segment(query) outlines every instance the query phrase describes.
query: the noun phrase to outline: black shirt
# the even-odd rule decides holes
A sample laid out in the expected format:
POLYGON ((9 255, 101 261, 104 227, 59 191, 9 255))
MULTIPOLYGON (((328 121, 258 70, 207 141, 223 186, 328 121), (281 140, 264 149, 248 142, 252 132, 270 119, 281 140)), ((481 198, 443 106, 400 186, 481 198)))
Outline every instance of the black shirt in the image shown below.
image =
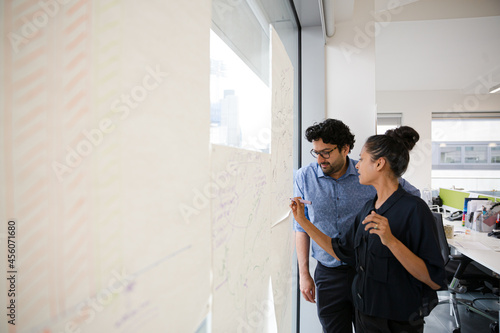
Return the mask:
POLYGON ((421 306, 424 292, 436 298, 436 293, 429 287, 412 276, 381 241, 379 236, 364 230, 365 225, 361 224, 364 219, 372 210, 388 219, 392 234, 414 253, 425 262, 432 281, 445 287, 445 279, 444 264, 441 255, 433 217, 426 203, 421 199, 408 193, 399 186, 398 190, 393 193, 378 210, 374 207, 377 197, 367 202, 356 218, 355 222, 347 234, 342 238, 332 238, 332 247, 338 257, 356 268, 356 275, 352 286, 353 300, 355 307, 364 314, 387 319, 401 321, 408 321, 418 313, 421 306))

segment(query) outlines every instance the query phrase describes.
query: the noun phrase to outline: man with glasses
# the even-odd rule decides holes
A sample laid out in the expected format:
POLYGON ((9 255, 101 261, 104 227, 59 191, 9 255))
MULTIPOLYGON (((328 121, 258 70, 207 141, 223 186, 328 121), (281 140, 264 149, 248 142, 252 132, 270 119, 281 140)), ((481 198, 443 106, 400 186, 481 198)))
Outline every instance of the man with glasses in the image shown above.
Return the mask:
MULTIPOLYGON (((376 196, 376 190, 371 186, 361 185, 358 180, 358 174, 355 166, 357 161, 347 157, 354 146, 354 136, 343 122, 333 119, 327 119, 321 123, 308 127, 305 133, 307 140, 313 144, 312 155, 318 161, 298 170, 295 176, 294 187, 294 195, 312 202, 306 205, 305 210, 306 217, 328 236, 334 238, 339 238, 349 229, 357 214, 366 202, 376 196)), ((312 256, 318 261, 313 280, 309 272, 309 249, 311 242, 309 237, 296 221, 293 228, 296 232, 296 247, 299 266, 300 288, 302 295, 306 301, 317 304, 318 315, 324 331, 328 333, 352 332, 352 324, 354 320, 354 309, 352 301, 351 288, 352 281, 355 273, 353 268, 335 259, 312 241, 312 256), (317 289, 317 303, 315 285, 317 289)), ((400 183, 406 191, 419 196, 421 192, 403 179, 400 179, 400 183)))

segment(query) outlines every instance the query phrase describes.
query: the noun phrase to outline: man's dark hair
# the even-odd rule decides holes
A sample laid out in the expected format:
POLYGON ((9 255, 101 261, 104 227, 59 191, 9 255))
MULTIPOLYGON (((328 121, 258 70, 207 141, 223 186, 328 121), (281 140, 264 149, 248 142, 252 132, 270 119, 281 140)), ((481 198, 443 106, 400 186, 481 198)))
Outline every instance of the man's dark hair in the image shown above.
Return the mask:
POLYGON ((347 145, 349 146, 349 153, 353 149, 355 140, 353 135, 350 131, 349 127, 341 121, 334 119, 327 119, 320 123, 316 123, 308 128, 306 130, 305 135, 306 139, 310 142, 317 140, 321 138, 325 144, 333 144, 337 145, 340 149, 347 145))

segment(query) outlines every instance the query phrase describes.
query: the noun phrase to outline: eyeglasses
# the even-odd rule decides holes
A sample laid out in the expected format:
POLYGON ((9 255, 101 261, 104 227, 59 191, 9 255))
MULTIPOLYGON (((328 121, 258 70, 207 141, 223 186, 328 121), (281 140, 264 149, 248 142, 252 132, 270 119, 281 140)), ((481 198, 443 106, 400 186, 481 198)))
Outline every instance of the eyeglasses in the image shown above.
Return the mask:
POLYGON ((328 151, 327 150, 323 150, 318 152, 313 149, 310 152, 313 157, 316 158, 321 155, 324 159, 328 159, 329 158, 331 153, 339 147, 336 147, 328 151))

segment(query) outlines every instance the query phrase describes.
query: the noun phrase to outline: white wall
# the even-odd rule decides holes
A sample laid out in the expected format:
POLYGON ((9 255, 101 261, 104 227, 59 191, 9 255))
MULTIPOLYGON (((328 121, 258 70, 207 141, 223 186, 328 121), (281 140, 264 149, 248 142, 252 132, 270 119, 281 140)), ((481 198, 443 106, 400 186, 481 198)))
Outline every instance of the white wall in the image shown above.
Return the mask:
POLYGON ((312 148, 312 144, 305 139, 304 133, 307 128, 317 122, 323 121, 326 117, 325 98, 325 57, 323 31, 320 26, 314 27, 306 27, 302 28, 302 133, 300 133, 302 140, 302 167, 316 160, 308 153, 312 148))
MULTIPOLYGON (((312 148, 312 143, 308 142, 304 136, 305 130, 316 122, 320 122, 324 120, 326 115, 325 108, 325 57, 323 31, 320 26, 314 27, 306 27, 302 28, 302 120, 302 132, 299 134, 302 138, 302 167, 316 160, 309 153, 312 148)), ((307 302, 300 294, 300 332, 322 332, 322 328, 318 318, 316 304, 307 302)), ((314 271, 316 267, 316 260, 310 256, 310 270, 311 276, 314 276, 314 271)))
POLYGON ((403 114, 403 125, 413 126, 420 135, 420 141, 412 152, 410 166, 404 177, 417 187, 421 189, 431 186, 432 153, 431 152, 431 130, 432 112, 463 111, 467 111, 467 105, 477 105, 476 109, 468 111, 498 111, 500 108, 500 95, 496 94, 470 95, 466 95, 456 91, 377 91, 377 103, 379 112, 398 112, 403 114))
POLYGON ((375 62, 375 48, 373 34, 371 33, 373 26, 373 19, 369 14, 373 9, 373 3, 367 2, 357 3, 353 15, 353 20, 340 23, 336 25, 336 34, 326 42, 326 93, 327 117, 339 119, 349 126, 356 139, 351 157, 357 159, 362 146, 368 136, 375 134, 376 127, 375 62))
POLYGON ((352 19, 336 24, 336 34, 326 42, 326 85, 327 117, 340 119, 348 125, 356 137, 355 148, 351 154, 351 158, 357 158, 360 150, 367 137, 375 133, 376 112, 403 114, 403 125, 413 126, 420 133, 420 141, 412 152, 410 166, 404 177, 420 189, 431 187, 431 130, 432 112, 467 111, 500 111, 500 94, 486 94, 492 82, 496 81, 500 74, 500 68, 497 64, 496 50, 498 37, 492 34, 489 27, 498 25, 498 17, 476 19, 396 22, 413 13, 413 5, 384 12, 389 21, 382 23, 378 30, 373 29, 377 14, 373 14, 373 5, 369 2, 356 3, 352 19), (401 36, 400 27, 419 26, 412 36, 401 36), (460 30, 461 22, 467 23, 467 31, 460 30), (440 88, 449 85, 448 90, 430 90, 440 88), (456 49, 460 44, 460 52, 448 52, 456 49), (472 66, 477 70, 473 74, 469 73, 472 66), (464 52, 463 45, 472 45, 464 52), (417 67, 423 70, 411 71, 417 67), (432 37, 438 32, 440 36, 432 37))
POLYGON ((431 167, 432 157, 431 132, 432 108, 429 104, 429 98, 425 98, 421 95, 421 99, 417 98, 416 94, 409 92, 396 92, 392 93, 384 92, 377 92, 378 112, 390 113, 393 112, 402 113, 402 125, 411 126, 419 133, 420 137, 419 141, 411 153, 410 161, 410 165, 403 177, 408 180, 415 186, 420 189, 431 188, 431 167), (409 100, 413 100, 410 104, 409 100))

